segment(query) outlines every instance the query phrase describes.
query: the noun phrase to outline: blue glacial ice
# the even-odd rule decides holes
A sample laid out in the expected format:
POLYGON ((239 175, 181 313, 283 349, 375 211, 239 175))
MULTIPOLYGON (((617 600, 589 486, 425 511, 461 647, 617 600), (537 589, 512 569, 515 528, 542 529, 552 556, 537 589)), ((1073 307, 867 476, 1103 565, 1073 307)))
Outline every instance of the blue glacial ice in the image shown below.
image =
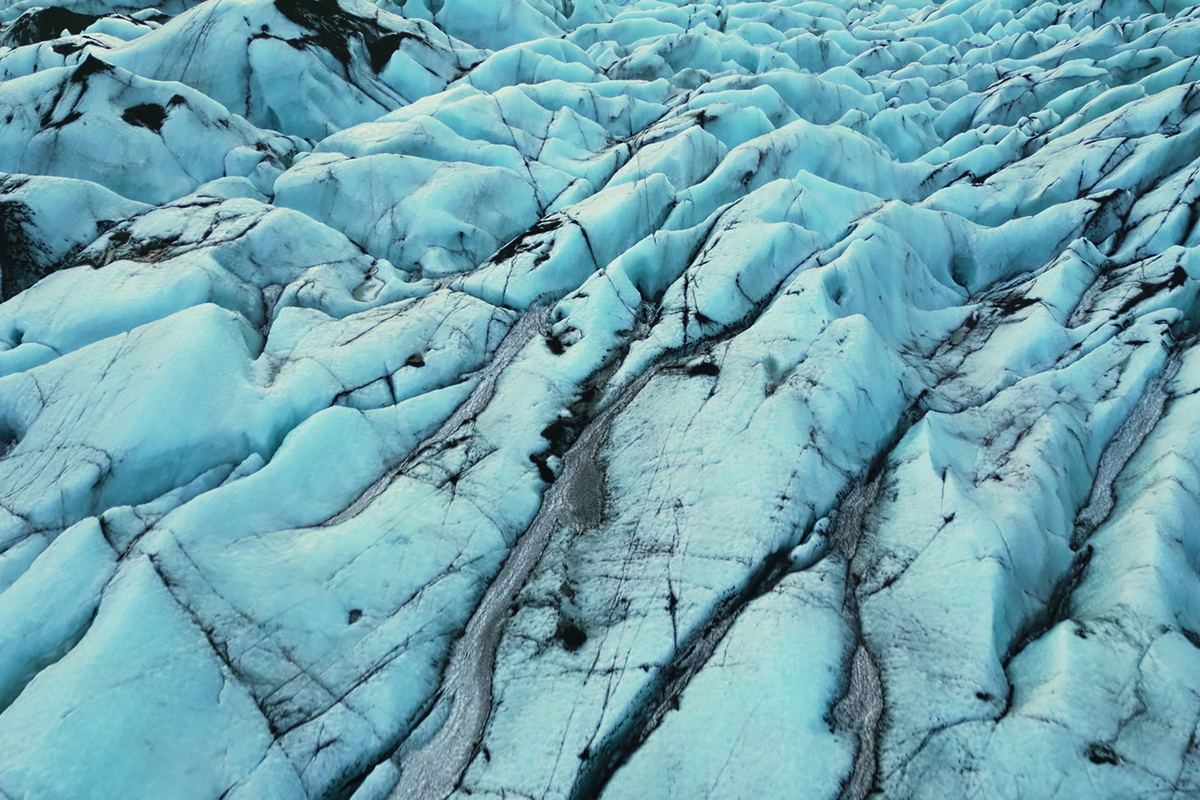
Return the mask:
POLYGON ((700 798, 1072 800, 1200 797, 1200 10, 1180 0, 775 0, 167 0, 149 8, 131 0, 0 0, 0 800, 503 800, 688 800, 700 798))

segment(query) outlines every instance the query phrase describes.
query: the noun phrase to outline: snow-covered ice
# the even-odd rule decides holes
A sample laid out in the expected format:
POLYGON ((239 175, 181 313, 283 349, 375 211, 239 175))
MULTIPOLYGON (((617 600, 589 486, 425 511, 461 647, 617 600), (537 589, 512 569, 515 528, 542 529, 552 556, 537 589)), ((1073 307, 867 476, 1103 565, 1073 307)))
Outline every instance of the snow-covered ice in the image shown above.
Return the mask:
POLYGON ((1178 799, 1200 797, 1200 399, 1200 8, 1179 0, 904 0, 166 0, 149 8, 126 0, 0 1, 0 799, 366 800, 791 798, 1178 799))

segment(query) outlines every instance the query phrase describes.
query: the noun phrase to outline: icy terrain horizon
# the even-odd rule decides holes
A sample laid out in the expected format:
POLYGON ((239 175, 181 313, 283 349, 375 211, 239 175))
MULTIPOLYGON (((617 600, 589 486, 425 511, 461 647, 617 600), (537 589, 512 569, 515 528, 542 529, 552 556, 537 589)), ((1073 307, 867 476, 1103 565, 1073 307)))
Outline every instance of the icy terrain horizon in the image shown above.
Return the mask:
POLYGON ((503 800, 765 799, 1196 800, 1200 783, 1200 8, 1171 0, 794 1, 681 3, 664 0, 163 0, 74 0, 65 8, 2 0, 0 51, 0 800, 503 800))

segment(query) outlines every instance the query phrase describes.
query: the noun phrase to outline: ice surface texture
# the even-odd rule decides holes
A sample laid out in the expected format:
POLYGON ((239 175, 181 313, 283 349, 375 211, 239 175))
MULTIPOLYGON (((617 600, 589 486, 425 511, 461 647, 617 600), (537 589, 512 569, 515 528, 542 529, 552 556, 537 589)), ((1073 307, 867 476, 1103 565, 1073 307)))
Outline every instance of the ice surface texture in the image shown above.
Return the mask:
POLYGON ((125 0, 19 1, 0 7, 0 800, 328 800, 786 798, 794 800, 1198 798, 1200 786, 1200 9, 1174 0, 950 0, 937 6, 864 0, 688 3, 665 0, 173 0, 149 9, 125 0))

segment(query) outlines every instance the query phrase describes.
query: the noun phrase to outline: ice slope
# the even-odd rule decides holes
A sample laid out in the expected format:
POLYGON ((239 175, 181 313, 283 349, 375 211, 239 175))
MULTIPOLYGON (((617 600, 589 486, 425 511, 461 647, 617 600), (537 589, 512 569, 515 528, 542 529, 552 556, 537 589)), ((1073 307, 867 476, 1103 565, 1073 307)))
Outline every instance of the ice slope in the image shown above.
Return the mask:
POLYGON ((803 798, 1188 798, 1200 796, 1200 430, 1200 8, 1175 0, 800 1, 683 3, 672 0, 211 0, 154 5, 82 0, 48 8, 23 0, 0 10, 0 798, 264 800, 803 798))

